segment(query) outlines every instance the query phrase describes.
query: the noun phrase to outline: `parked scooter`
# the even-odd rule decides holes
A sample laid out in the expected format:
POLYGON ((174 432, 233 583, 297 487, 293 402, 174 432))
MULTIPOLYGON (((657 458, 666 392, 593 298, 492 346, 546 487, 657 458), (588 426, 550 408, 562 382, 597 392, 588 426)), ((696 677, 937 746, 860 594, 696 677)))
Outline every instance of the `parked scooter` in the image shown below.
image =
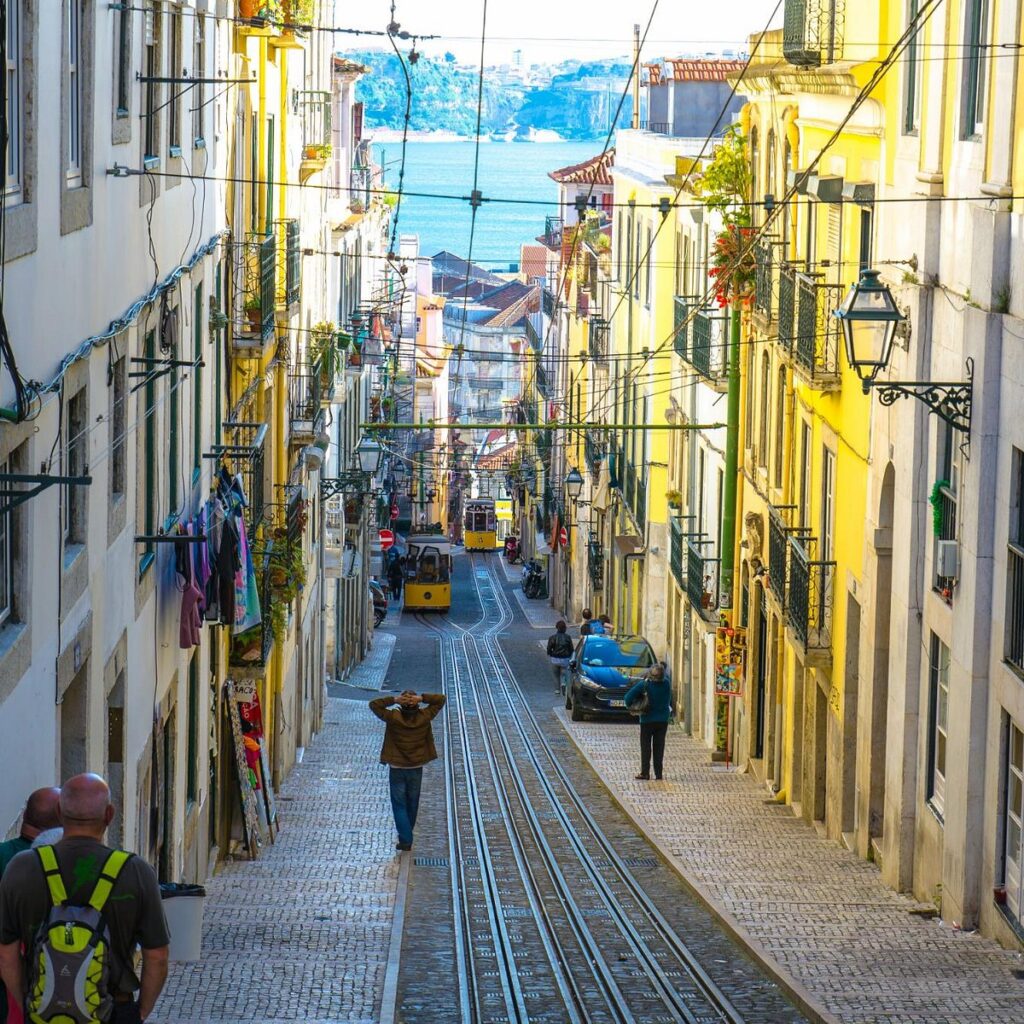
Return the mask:
POLYGON ((509 535, 504 542, 504 556, 509 564, 515 564, 521 560, 521 552, 518 539, 515 535, 509 535))
POLYGON ((547 597, 547 583, 545 571, 539 562, 535 560, 530 560, 524 564, 522 581, 523 591, 527 598, 534 599, 547 597))

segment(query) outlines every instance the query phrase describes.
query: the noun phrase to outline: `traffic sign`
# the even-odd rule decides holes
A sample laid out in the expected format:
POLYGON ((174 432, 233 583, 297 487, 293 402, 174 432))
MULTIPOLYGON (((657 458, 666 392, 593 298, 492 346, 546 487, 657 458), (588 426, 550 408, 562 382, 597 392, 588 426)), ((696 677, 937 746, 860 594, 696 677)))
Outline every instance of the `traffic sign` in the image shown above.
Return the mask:
POLYGON ((561 526, 559 533, 559 546, 565 549, 568 545, 568 532, 566 526, 561 526))
POLYGON ((399 508, 397 504, 393 504, 390 509, 390 517, 393 522, 399 518, 399 508))
POLYGON ((395 544, 395 537, 393 532, 388 529, 380 529, 379 534, 380 544, 383 551, 389 550, 395 544))

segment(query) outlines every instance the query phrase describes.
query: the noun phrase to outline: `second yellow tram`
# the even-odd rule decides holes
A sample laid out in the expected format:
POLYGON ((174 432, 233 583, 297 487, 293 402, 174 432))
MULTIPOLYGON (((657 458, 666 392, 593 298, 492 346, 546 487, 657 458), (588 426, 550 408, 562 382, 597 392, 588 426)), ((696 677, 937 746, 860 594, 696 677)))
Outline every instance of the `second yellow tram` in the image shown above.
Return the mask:
POLYGON ((479 551, 492 552, 498 547, 495 502, 493 498, 474 498, 466 501, 464 510, 463 531, 464 546, 467 551, 479 551))

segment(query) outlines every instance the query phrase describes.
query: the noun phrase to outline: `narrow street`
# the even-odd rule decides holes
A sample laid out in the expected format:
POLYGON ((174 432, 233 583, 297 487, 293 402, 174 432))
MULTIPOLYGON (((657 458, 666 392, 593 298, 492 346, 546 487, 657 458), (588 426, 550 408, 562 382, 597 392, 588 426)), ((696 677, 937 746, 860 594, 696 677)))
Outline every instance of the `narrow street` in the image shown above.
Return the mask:
POLYGON ((947 928, 881 884, 876 869, 823 840, 781 806, 767 806, 748 776, 712 769, 705 754, 675 729, 670 734, 664 784, 634 781, 636 735, 629 723, 570 723, 554 694, 541 644, 546 631, 528 625, 497 557, 458 556, 450 617, 406 616, 379 633, 373 654, 344 686, 333 687, 326 725, 281 795, 282 833, 258 864, 230 864, 212 881, 201 964, 173 971, 157 1019, 233 1024, 242 1020, 370 1022, 638 1021, 961 1021, 1009 1024, 1018 1019, 1021 959, 985 940, 947 928), (448 711, 434 723, 441 759, 427 770, 414 852, 396 856, 384 771, 377 762, 381 731, 363 703, 377 690, 409 687, 449 693, 448 711), (764 854, 763 836, 780 832, 800 855, 802 870, 764 854))

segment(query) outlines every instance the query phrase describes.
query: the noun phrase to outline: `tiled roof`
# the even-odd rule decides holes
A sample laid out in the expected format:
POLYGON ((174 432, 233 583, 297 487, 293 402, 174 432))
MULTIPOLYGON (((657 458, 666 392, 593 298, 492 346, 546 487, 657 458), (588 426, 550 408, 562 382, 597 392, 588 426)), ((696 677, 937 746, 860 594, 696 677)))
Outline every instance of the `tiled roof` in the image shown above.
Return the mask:
POLYGON ((671 79, 677 82, 696 82, 701 81, 724 82, 728 75, 741 71, 747 62, 742 60, 713 59, 702 58, 698 59, 671 59, 667 61, 672 70, 671 79))
POLYGON ((540 288, 533 285, 527 292, 511 305, 500 311, 496 315, 486 322, 487 327, 507 327, 514 326, 523 321, 529 313, 536 312, 540 309, 540 288))
POLYGON ((609 185, 613 184, 609 169, 614 163, 614 147, 603 154, 599 154, 581 163, 549 172, 549 177, 561 184, 588 184, 609 185))
POLYGON ((522 272, 528 279, 545 276, 547 269, 547 262, 548 250, 545 245, 525 243, 521 247, 521 255, 520 260, 522 272))
POLYGON ((359 74, 364 74, 369 70, 367 66, 343 57, 338 56, 334 56, 333 61, 333 67, 335 71, 359 74))

